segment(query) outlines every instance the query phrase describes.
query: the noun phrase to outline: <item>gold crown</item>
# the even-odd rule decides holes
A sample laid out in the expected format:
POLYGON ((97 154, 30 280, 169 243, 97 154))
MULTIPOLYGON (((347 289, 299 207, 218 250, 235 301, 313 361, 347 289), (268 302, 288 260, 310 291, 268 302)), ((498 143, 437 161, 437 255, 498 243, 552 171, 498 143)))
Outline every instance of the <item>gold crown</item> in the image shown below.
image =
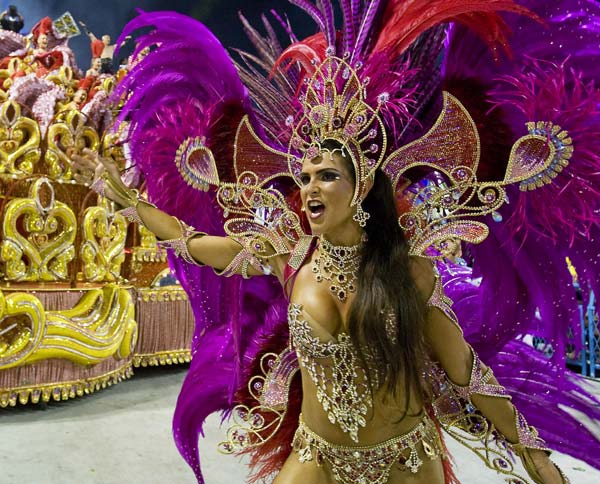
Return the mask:
POLYGON ((360 79, 355 69, 343 59, 331 55, 315 67, 315 73, 306 81, 306 88, 300 99, 303 108, 297 117, 289 116, 285 123, 293 129, 288 148, 288 155, 289 170, 296 180, 302 168, 303 161, 314 158, 320 154, 322 143, 327 140, 335 140, 341 144, 354 165, 356 176, 356 188, 352 202, 352 206, 364 197, 365 180, 382 164, 387 149, 387 137, 384 124, 380 116, 380 106, 390 99, 386 92, 377 96, 378 104, 374 107, 366 102, 366 89, 368 78, 360 79))

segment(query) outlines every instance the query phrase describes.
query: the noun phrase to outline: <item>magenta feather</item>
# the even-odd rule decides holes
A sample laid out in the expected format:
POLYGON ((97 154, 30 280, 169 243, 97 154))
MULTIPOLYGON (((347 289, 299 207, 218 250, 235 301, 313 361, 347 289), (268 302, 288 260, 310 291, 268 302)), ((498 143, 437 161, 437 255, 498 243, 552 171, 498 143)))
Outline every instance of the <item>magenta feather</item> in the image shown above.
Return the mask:
POLYGON ((286 16, 285 20, 278 14, 276 10, 273 9, 269 11, 276 19, 282 28, 285 30, 289 37, 291 43, 297 42, 298 38, 293 31, 287 15, 286 16))
POLYGON ((342 46, 343 50, 342 54, 349 53, 351 46, 353 46, 355 42, 354 20, 352 16, 352 9, 351 5, 350 0, 341 0, 340 3, 342 12, 343 24, 343 41, 342 46))
POLYGON ((325 34, 327 39, 328 45, 335 47, 336 43, 336 31, 334 21, 334 14, 332 5, 331 0, 318 0, 322 14, 324 19, 325 27, 325 34))
POLYGON ((505 86, 490 93, 495 105, 517 110, 525 121, 550 121, 568 132, 574 146, 574 154, 568 166, 548 185, 530 192, 520 194, 517 200, 511 201, 515 208, 508 223, 517 231, 532 231, 551 238, 554 242, 560 238, 572 244, 576 236, 588 236, 591 225, 600 224, 600 120, 600 90, 591 82, 584 82, 581 75, 568 67, 568 60, 561 64, 531 60, 528 65, 518 73, 504 78, 505 86), (530 213, 536 213, 535 223, 531 222, 530 213))

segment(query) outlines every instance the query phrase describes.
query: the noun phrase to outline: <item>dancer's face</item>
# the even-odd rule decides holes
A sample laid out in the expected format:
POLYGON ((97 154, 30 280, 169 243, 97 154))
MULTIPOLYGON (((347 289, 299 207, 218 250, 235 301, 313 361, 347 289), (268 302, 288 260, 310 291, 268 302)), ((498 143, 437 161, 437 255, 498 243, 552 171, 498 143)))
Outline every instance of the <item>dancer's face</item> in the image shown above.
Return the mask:
POLYGON ((343 234, 349 231, 352 232, 356 230, 356 223, 352 218, 356 208, 350 206, 353 197, 355 184, 354 177, 348 162, 341 155, 337 150, 333 153, 324 150, 321 154, 311 160, 305 160, 299 177, 302 203, 313 234, 322 234, 333 242, 343 243, 343 234))

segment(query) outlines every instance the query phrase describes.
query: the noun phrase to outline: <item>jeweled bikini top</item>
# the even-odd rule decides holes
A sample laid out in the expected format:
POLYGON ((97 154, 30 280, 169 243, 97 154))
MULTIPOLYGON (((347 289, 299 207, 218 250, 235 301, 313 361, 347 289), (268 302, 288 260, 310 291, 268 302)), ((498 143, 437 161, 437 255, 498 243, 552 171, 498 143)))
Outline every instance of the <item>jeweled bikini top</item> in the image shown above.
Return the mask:
MULTIPOLYGON (((365 369, 360 365, 360 359, 348 333, 342 332, 330 340, 324 342, 316 336, 310 323, 303 315, 302 305, 291 303, 288 309, 288 319, 290 331, 290 339, 298 357, 300 364, 310 376, 317 389, 317 397, 332 424, 337 424, 355 442, 359 442, 358 435, 359 428, 366 426, 366 416, 373 404, 365 369)), ((444 295, 440 277, 437 274, 434 289, 426 306, 438 308, 456 323, 457 319, 451 308, 451 300, 444 295)), ((373 387, 377 389, 377 382, 373 382, 373 387)))

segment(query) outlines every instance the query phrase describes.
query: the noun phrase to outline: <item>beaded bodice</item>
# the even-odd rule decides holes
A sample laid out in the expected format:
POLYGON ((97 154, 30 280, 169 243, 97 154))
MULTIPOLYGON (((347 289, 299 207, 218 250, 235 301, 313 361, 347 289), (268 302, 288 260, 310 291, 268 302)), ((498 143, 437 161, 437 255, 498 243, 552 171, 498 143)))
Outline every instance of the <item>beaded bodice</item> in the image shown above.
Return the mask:
POLYGON ((364 369, 359 365, 359 358, 348 334, 344 332, 339 333, 337 337, 324 342, 314 335, 311 325, 303 316, 302 305, 291 303, 288 310, 288 319, 290 330, 290 337, 301 365, 308 373, 317 388, 317 399, 321 404, 331 423, 338 424, 343 431, 348 433, 353 441, 358 442, 358 428, 366 426, 366 416, 369 409, 372 405, 372 399, 364 369))
MULTIPOLYGON (((309 375, 317 389, 317 399, 321 404, 330 422, 338 425, 344 432, 348 433, 354 442, 358 442, 358 430, 366 425, 366 416, 373 403, 365 369, 361 365, 360 359, 348 333, 340 332, 337 336, 325 341, 316 336, 310 323, 303 314, 303 308, 301 304, 290 303, 288 310, 288 318, 291 342, 297 354, 299 362, 309 375)), ((436 274, 434 289, 427 303, 428 307, 435 307, 441 310, 453 321, 458 322, 451 308, 451 301, 444 295, 440 277, 436 274)), ((378 387, 378 382, 372 382, 373 389, 378 387)), ((370 356, 368 352, 364 356, 370 356)))

